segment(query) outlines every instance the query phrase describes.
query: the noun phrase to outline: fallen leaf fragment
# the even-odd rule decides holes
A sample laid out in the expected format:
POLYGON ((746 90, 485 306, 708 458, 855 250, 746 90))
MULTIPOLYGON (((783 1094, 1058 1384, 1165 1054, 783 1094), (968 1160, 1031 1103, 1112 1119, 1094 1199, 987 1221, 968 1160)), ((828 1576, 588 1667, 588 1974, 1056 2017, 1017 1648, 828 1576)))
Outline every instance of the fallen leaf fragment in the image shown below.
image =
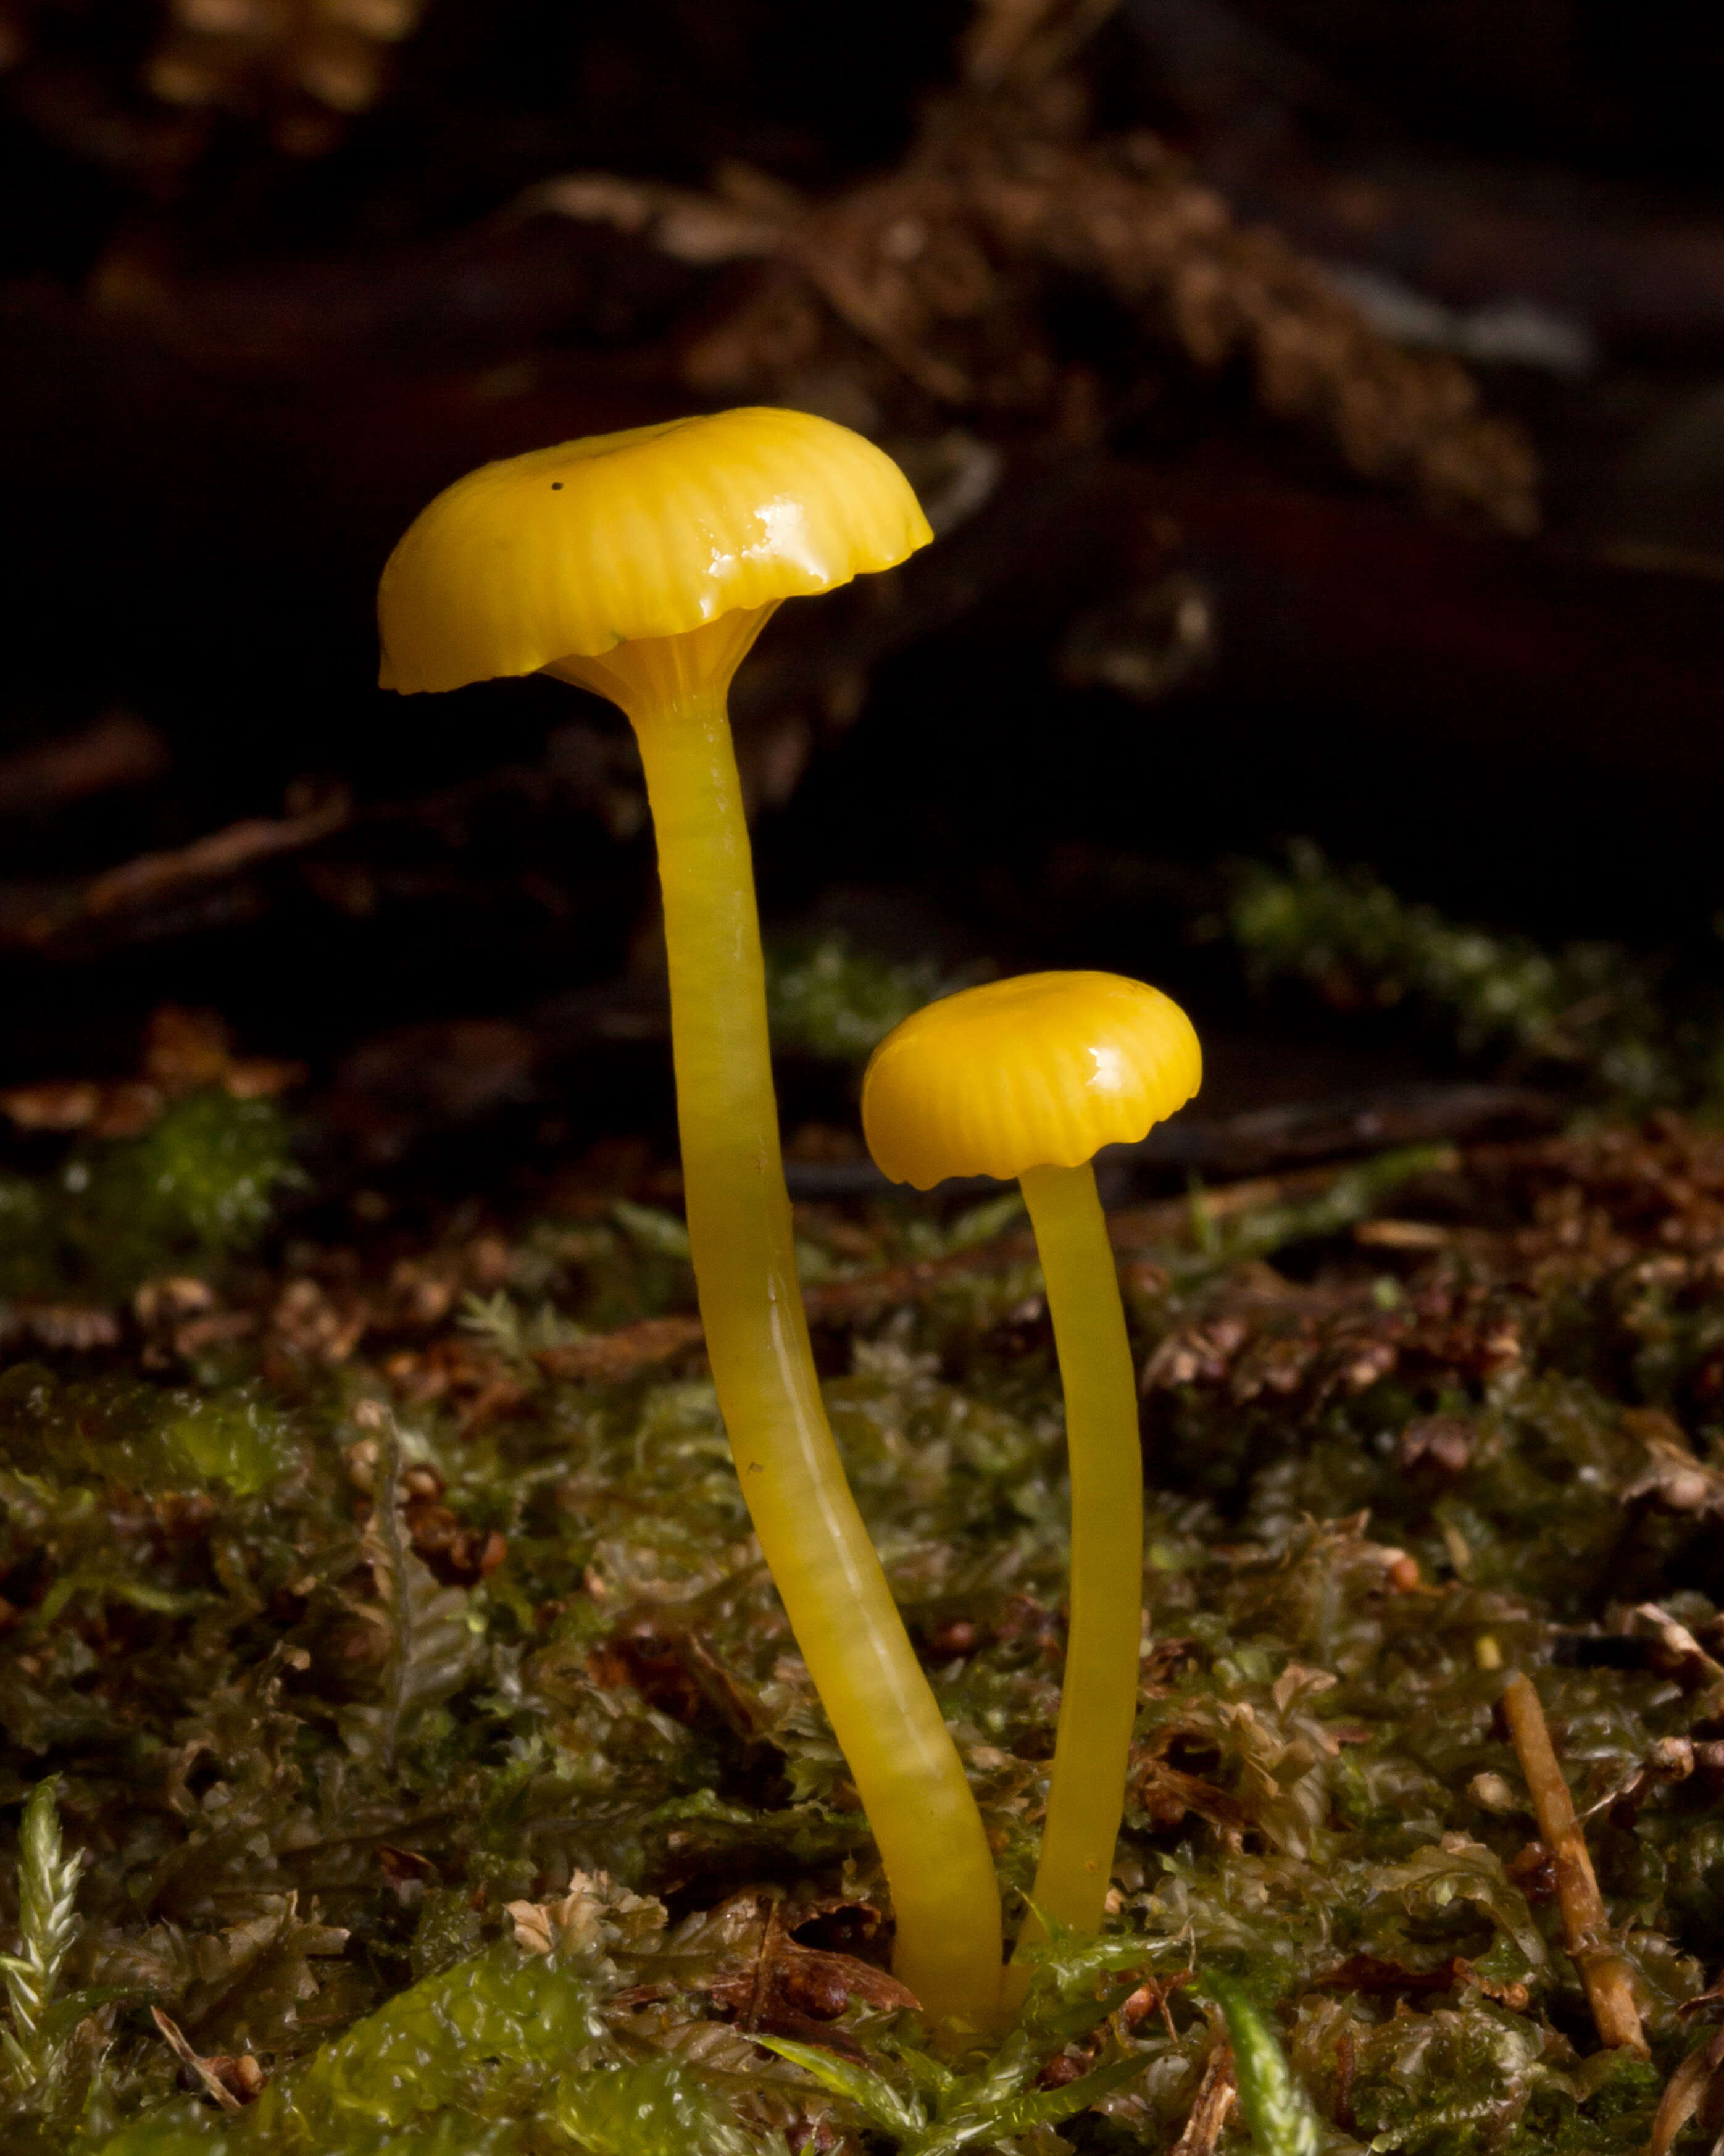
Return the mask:
POLYGON ((206 2092, 224 2111, 237 2112, 258 2096, 266 2084, 266 2076, 257 2060, 249 2054, 199 2056, 172 2020, 158 2006, 151 2006, 151 2016, 158 2030, 180 2061, 196 2076, 206 2092))

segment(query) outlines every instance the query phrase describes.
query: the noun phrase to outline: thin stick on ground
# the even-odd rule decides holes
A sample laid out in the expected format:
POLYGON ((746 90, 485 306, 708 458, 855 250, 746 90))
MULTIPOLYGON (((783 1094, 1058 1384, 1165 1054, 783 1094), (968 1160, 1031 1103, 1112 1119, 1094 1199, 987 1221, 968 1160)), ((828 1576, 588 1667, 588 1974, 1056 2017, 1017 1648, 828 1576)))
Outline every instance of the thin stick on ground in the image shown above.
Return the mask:
POLYGON ((1237 2092, 1233 2049, 1224 2039, 1214 2043, 1205 2066, 1186 2125, 1169 2156, 1213 2156, 1222 2133, 1236 2103, 1237 2092))
POLYGON ((1555 1860, 1565 1945, 1580 1971, 1600 2039, 1607 2047, 1629 2047, 1645 2056, 1648 2050, 1626 1961, 1608 1945, 1607 1917, 1587 1846, 1537 1692, 1525 1675, 1516 1673, 1506 1686, 1502 1704, 1519 1762, 1532 1795, 1541 1837, 1555 1860))

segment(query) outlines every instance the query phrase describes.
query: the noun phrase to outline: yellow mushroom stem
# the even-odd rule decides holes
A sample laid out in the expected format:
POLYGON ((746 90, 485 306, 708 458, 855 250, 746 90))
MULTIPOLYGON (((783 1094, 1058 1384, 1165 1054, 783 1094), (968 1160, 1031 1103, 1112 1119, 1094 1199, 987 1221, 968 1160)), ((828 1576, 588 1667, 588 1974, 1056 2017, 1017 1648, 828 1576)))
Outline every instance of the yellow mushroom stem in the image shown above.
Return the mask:
POLYGON ((1019 1178, 1037 1240, 1063 1383, 1070 1483, 1070 1620, 1051 1785, 1029 1920, 1022 1928, 1006 1986, 1008 2002, 1024 1989, 1027 1953, 1046 1938, 1039 1917, 1089 1934, 1100 1929, 1112 1869, 1138 1691, 1142 1599, 1143 1483, 1135 1379, 1114 1257, 1090 1164, 1035 1167, 1019 1178))
POLYGON ((747 829, 725 701, 730 675, 772 609, 731 614, 683 636, 629 643, 599 659, 565 660, 552 670, 622 704, 639 739, 658 845, 688 1225, 708 1353, 741 1486, 793 1632, 857 1787, 890 1883, 896 1924, 895 1970, 947 2036, 988 2025, 998 2008, 1001 1914, 993 1860, 973 1796, 845 1480, 820 1397, 798 1278, 770 1063, 764 978, 747 829))

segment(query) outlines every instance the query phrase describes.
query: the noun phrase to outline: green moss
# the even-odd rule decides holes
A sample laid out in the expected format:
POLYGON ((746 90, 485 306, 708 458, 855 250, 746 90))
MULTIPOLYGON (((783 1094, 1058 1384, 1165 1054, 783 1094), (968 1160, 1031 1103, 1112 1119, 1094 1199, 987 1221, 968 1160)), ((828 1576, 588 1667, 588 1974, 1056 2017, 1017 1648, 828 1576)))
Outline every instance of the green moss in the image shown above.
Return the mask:
POLYGON ((1447 1031, 1463 1055, 1511 1054, 1520 1064, 1572 1071, 1629 1111, 1715 1094, 1719 1048, 1716 1019, 1676 1014, 1668 1007, 1658 971, 1613 944, 1579 942, 1551 952, 1526 937, 1453 921, 1431 906, 1409 903, 1367 871, 1337 872, 1309 840, 1293 846, 1285 872, 1254 863, 1239 872, 1226 925, 1260 982, 1290 976, 1306 981, 1341 1011, 1411 1006, 1447 1031))
POLYGON ((1221 2006, 1233 2048, 1239 2106, 1260 2156, 1315 2156, 1321 2143, 1321 2128, 1311 2102, 1298 2082, 1270 2026, 1242 1984, 1212 1974, 1207 1984, 1221 2006))
POLYGON ((558 2089, 555 2110, 556 2123, 575 2146, 598 2156, 746 2156, 767 2144, 744 2132, 722 2112, 694 2076, 667 2059, 632 2066, 594 2069, 565 2076, 558 2089))
MULTIPOLYGON (((1335 2148, 1619 2153, 1642 2144, 1724 1906, 1724 1804, 1711 1772, 1644 1778, 1659 1746, 1706 1732, 1707 1684, 1661 1665, 1573 1668, 1552 1659, 1565 1630, 1646 1633, 1632 1605, 1655 1596, 1715 1655, 1724 1634, 1724 1572, 1709 1516, 1645 1494, 1649 1440, 1628 1406, 1697 1398, 1724 1292, 1700 1229, 1680 1281, 1650 1191, 1711 1191, 1703 1157, 1664 1163, 1603 1141, 1565 1155, 1580 1206, 1614 1223, 1589 1273, 1549 1224, 1557 1162, 1476 1188, 1446 1155, 1372 1163, 1317 1198, 1229 1217, 1212 1236, 1182 1207, 1133 1295, 1151 1475, 1146 1677, 1108 1935, 1047 1956, 1018 2028, 967 2059, 932 2059, 915 2016, 876 2002, 863 1974, 833 2020, 762 1975, 761 1895, 789 1897, 791 1928, 879 1954, 884 1895, 865 1820, 752 1545, 711 1383, 675 1367, 603 1386, 551 1377, 533 1352, 648 1291, 646 1264, 679 1265, 656 1218, 525 1229, 502 1301, 439 1343, 507 1378, 505 1406, 475 1418, 460 1394, 379 1415, 383 1363, 295 1373, 265 1337, 234 1349, 233 1383, 201 1389, 19 1363, 0 1376, 0 1933, 14 1929, 14 1822, 51 1775, 67 1850, 82 1855, 54 2076, 4 2097, 8 2155, 378 2156, 382 2150, 766 2153, 821 2134, 901 2152, 1166 2149, 1183 2130, 1215 2033, 1186 1970, 1243 1984, 1335 2148), (1582 1809, 1608 1903, 1643 1974, 1653 2069, 1601 2059, 1555 1912, 1518 1861, 1534 1829, 1475 1645, 1483 1630, 1535 1674, 1582 1809), (1352 1228, 1381 1205, 1491 1220, 1462 1250, 1403 1261, 1393 1303, 1352 1228), (149 2015, 159 2005, 202 2058, 255 2057, 269 2087, 232 2116, 196 2090, 149 2015), (501 1563, 452 1565, 449 1522, 502 1537, 501 1563), (1657 1312, 1627 1276, 1653 1254, 1665 1267, 1657 1312), (1167 2010, 1125 2010, 1153 1977, 1167 2010)), ((826 1395, 859 1500, 978 1793, 1015 1922, 1034 1861, 1065 1640, 1066 1495, 1058 1376, 1039 1324, 1034 1267, 977 1265, 849 1334, 826 1395)), ((897 1211, 857 1217, 885 1263, 908 1252, 912 1222, 897 1211)))
POLYGON ((947 978, 928 962, 893 963, 859 947, 840 933, 775 946, 767 953, 769 1023, 775 1046, 834 1062, 862 1063, 889 1031, 926 1003, 963 984, 961 978, 947 978))
POLYGON ((254 1246, 269 1226, 278 1194, 297 1181, 281 1111, 269 1100, 236 1100, 223 1089, 210 1089, 171 1103, 146 1132, 128 1139, 78 1142, 55 1172, 36 1178, 0 1177, 0 1295, 117 1298, 154 1274, 219 1269, 235 1254, 254 1246))

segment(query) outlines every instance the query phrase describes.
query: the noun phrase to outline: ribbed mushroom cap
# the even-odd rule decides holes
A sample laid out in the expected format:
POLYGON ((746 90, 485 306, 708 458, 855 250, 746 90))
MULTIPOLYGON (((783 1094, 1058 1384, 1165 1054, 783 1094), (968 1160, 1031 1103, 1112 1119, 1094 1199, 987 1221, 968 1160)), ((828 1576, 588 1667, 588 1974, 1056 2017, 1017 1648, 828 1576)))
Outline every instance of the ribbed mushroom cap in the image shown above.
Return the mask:
POLYGON ((966 990, 928 1005, 898 1026, 875 1050, 864 1079, 862 1113, 869 1149, 886 1176, 924 1189, 948 1177, 982 1174, 1008 1181, 1037 1166, 1080 1166, 1109 1142, 1133 1142, 1193 1096, 1202 1080, 1201 1052, 1193 1025, 1177 1004, 1152 987, 1109 973, 1073 971, 1025 975, 966 990))
POLYGON ((380 580, 381 685, 403 691, 450 690, 480 679, 530 674, 563 658, 598 656, 624 641, 679 635, 726 614, 824 590, 899 562, 932 536, 912 490, 893 461, 859 434, 810 413, 767 408, 747 408, 577 440, 485 465, 451 485, 423 510, 394 549, 380 580))

